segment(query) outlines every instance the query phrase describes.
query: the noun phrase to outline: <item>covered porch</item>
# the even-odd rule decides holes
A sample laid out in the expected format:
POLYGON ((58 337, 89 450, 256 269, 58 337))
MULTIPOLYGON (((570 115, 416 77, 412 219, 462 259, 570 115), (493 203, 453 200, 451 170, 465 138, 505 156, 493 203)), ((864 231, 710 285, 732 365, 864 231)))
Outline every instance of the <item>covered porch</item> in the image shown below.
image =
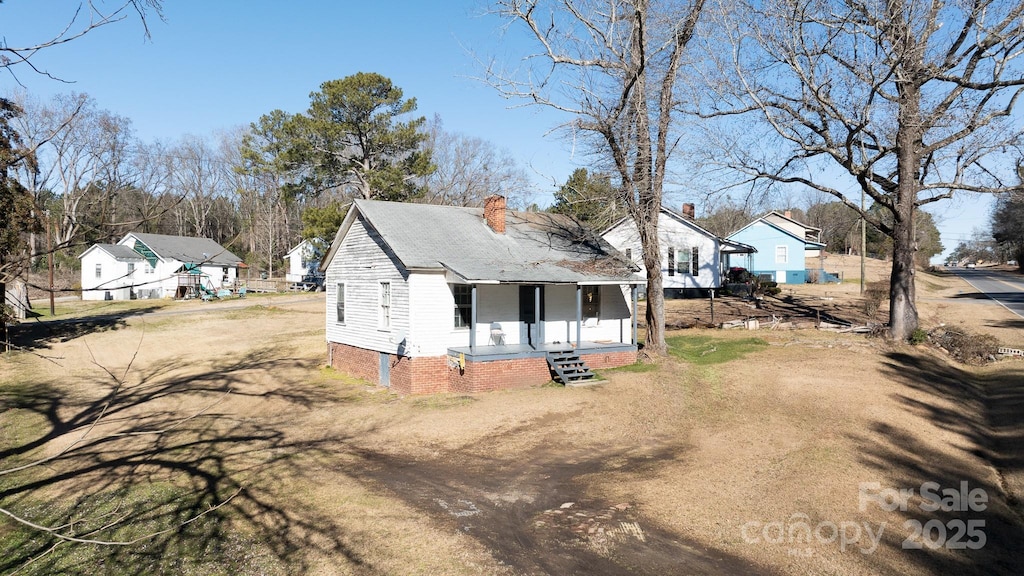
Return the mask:
POLYGON ((632 352, 636 352, 638 342, 636 309, 641 281, 628 282, 596 282, 528 284, 515 283, 465 284, 460 288, 464 295, 462 307, 456 295, 456 316, 460 315, 468 329, 468 341, 449 344, 448 355, 475 362, 524 358, 545 358, 549 353, 572 350, 581 355, 632 352))
POLYGON ((582 341, 578 345, 562 343, 547 343, 534 346, 527 344, 520 344, 482 345, 475 348, 467 347, 457 347, 449 348, 449 356, 463 355, 467 361, 486 361, 533 357, 544 358, 548 353, 564 351, 571 348, 581 355, 592 354, 636 351, 638 346, 634 343, 596 342, 582 341))

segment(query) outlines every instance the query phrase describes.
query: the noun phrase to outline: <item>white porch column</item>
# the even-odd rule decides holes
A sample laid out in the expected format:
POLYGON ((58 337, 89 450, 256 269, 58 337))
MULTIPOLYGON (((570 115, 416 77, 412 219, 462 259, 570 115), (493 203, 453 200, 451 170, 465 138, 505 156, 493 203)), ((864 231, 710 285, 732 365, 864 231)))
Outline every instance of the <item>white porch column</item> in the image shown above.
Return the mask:
POLYGON ((582 291, 581 287, 578 283, 576 286, 576 347, 578 351, 581 346, 581 335, 582 313, 582 291))
POLYGON ((534 349, 538 349, 543 343, 543 331, 541 323, 541 285, 536 285, 534 288, 535 310, 535 319, 536 341, 534 344, 534 349))
POLYGON ((638 288, 636 284, 631 284, 632 310, 632 341, 633 345, 638 345, 638 338, 637 334, 638 328, 638 313, 637 309, 638 305, 638 288))
POLYGON ((476 284, 471 284, 471 306, 470 329, 470 346, 471 352, 475 352, 476 342, 477 307, 477 301, 478 297, 476 284))

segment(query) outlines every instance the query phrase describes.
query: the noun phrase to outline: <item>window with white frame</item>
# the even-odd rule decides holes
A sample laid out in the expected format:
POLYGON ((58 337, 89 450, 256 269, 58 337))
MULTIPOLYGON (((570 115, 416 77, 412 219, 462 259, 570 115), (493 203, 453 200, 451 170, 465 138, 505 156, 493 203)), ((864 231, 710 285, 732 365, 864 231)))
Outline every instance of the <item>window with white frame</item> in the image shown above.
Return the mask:
POLYGON ((391 282, 387 281, 382 281, 379 286, 379 301, 380 305, 379 318, 379 328, 386 329, 390 328, 391 312, 391 282))
POLYGON ((699 261, 699 252, 698 247, 694 246, 691 250, 691 275, 695 276, 699 275, 700 266, 699 261))
POLYGON ((454 298, 454 328, 468 328, 471 321, 472 293, 472 286, 465 284, 451 284, 454 298))
POLYGON ((336 307, 337 323, 341 324, 345 323, 345 283, 336 283, 336 307))
POLYGON ((131 262, 130 261, 127 265, 128 274, 126 275, 130 278, 133 277, 135 269, 135 264, 131 262))
POLYGON ((102 278, 102 264, 98 262, 95 266, 95 276, 97 279, 102 278))
POLYGON ((675 251, 675 247, 668 247, 668 276, 674 276, 676 268, 675 251))
POLYGON ((626 249, 625 250, 625 256, 628 261, 632 263, 633 262, 632 255, 632 250, 628 248, 626 249))
POLYGON ((148 261, 145 265, 144 272, 146 274, 153 274, 155 269, 148 261))
POLYGON ((675 250, 676 257, 675 268, 681 274, 688 274, 690 269, 690 261, 689 263, 690 252, 688 248, 684 246, 685 247, 680 247, 675 250))
POLYGON ((784 264, 788 263, 788 246, 784 245, 777 245, 775 248, 775 263, 780 264, 784 264))

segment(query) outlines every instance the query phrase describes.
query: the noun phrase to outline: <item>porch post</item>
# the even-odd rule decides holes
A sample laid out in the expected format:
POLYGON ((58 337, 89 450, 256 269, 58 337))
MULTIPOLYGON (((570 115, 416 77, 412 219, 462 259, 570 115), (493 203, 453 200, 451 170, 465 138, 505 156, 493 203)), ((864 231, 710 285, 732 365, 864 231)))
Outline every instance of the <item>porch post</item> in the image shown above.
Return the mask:
POLYGON ((581 346, 581 335, 582 313, 582 292, 581 287, 578 283, 576 286, 576 347, 578 351, 581 346))
POLYGON ((541 285, 535 285, 534 293, 535 303, 535 321, 537 341, 535 344, 534 348, 537 349, 543 344, 543 331, 541 325, 541 285))
POLYGON ((636 284, 631 284, 632 310, 632 341, 633 345, 638 345, 637 330, 638 332, 638 314, 637 310, 638 302, 638 292, 636 284))
POLYGON ((477 284, 471 284, 471 306, 470 329, 470 344, 471 352, 475 352, 476 342, 477 307, 477 301, 478 297, 477 292, 477 284))

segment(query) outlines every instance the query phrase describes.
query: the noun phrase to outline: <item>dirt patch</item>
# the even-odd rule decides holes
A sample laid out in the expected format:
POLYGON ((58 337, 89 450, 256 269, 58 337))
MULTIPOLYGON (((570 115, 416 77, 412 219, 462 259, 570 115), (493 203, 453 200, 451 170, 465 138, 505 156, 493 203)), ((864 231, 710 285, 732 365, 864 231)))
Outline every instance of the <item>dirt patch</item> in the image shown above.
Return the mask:
POLYGON ((517 574, 575 574, 610 575, 679 573, 680 568, 691 574, 750 573, 755 567, 747 561, 705 547, 662 528, 627 502, 610 502, 587 494, 586 477, 611 473, 639 473, 656 468, 659 463, 678 458, 677 449, 667 447, 629 456, 621 452, 568 451, 550 447, 531 451, 526 460, 483 459, 462 451, 423 463, 376 455, 369 457, 365 476, 398 497, 455 529, 476 538, 495 554, 496 559, 517 574))

